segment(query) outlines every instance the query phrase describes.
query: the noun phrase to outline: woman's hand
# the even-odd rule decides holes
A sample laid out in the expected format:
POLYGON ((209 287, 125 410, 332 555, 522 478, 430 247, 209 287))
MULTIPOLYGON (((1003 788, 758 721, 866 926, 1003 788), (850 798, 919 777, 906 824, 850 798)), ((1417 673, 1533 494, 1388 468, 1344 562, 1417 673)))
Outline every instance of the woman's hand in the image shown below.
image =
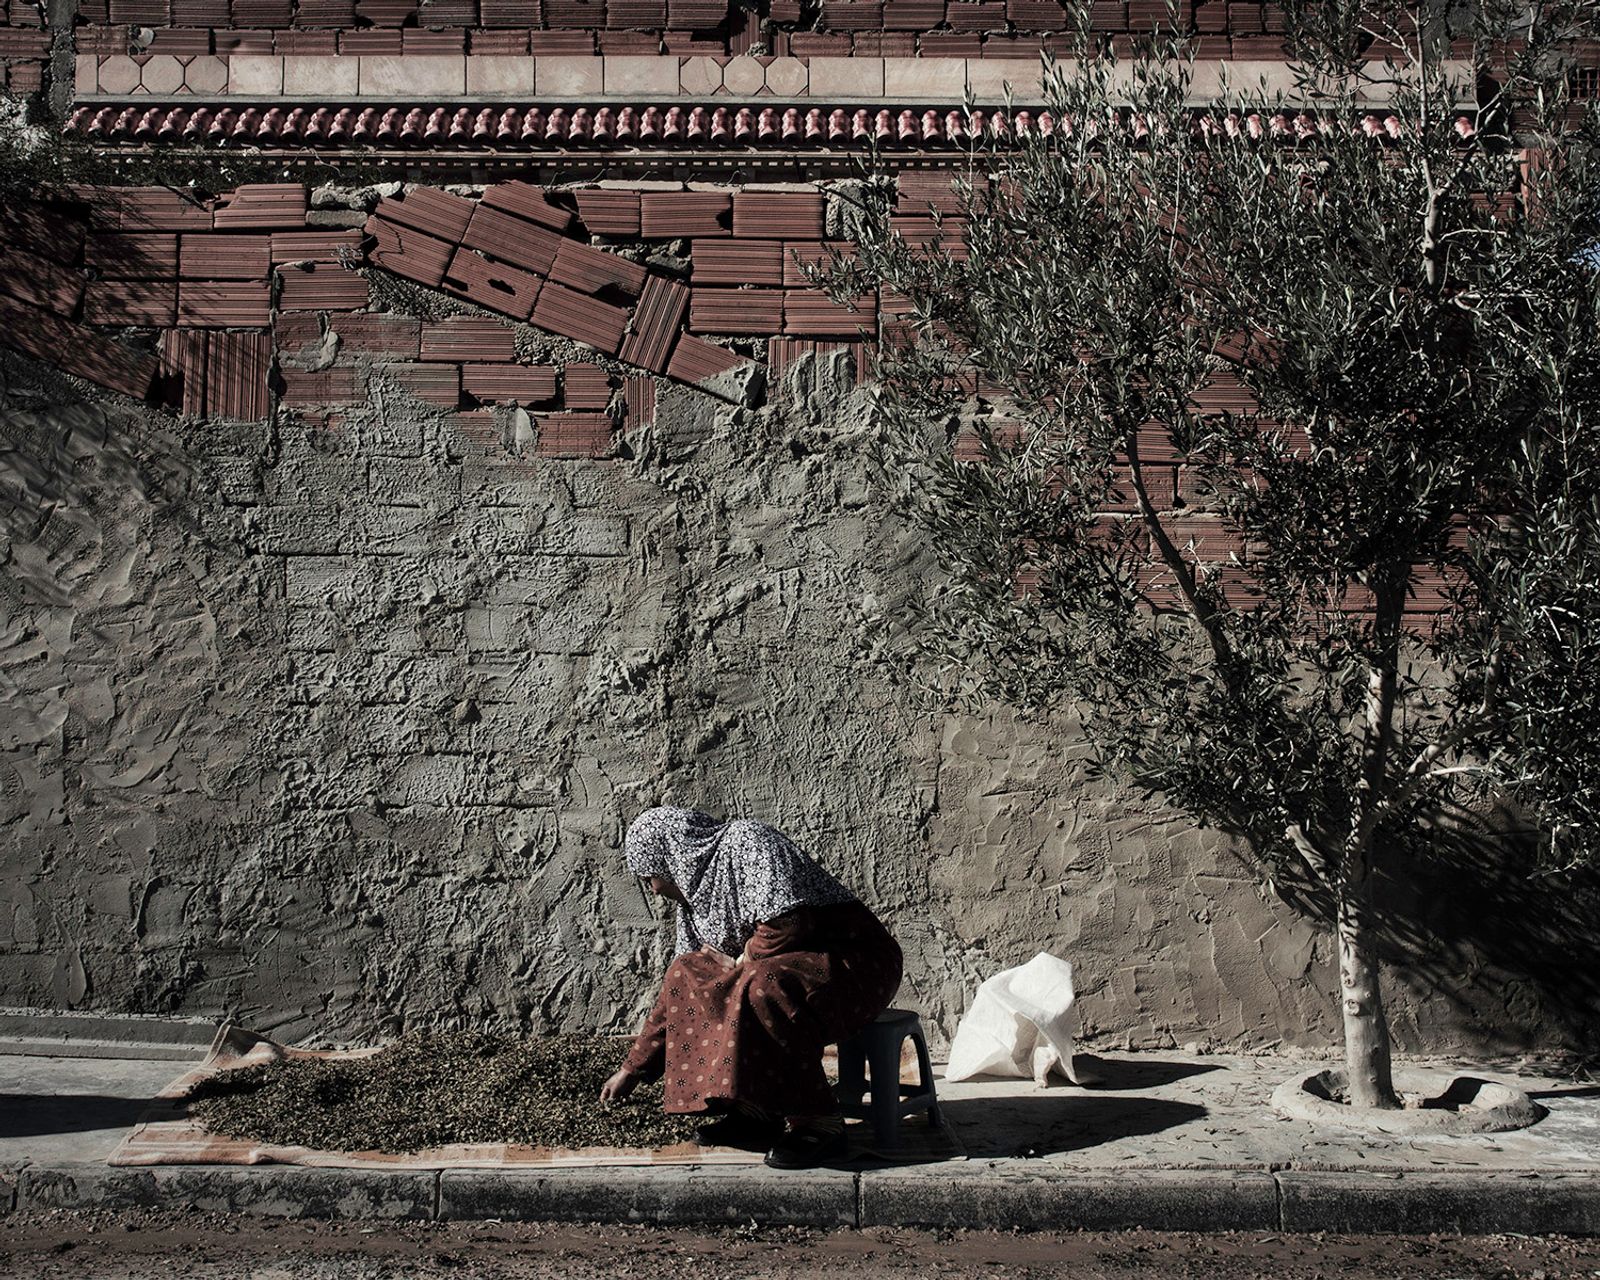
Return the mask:
POLYGON ((601 1103, 608 1104, 625 1100, 638 1086, 640 1079, 624 1067, 608 1078, 601 1090, 599 1097, 601 1103))
POLYGON ((703 944, 701 950, 714 958, 725 968, 733 968, 738 963, 735 959, 719 949, 709 944, 703 944))

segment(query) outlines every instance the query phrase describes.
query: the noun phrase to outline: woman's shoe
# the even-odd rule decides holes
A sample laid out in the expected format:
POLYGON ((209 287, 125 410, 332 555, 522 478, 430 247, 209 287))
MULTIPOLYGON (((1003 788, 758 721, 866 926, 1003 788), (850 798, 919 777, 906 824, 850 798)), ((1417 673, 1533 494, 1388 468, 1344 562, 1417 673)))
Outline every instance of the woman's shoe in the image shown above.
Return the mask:
POLYGON ((847 1158, 849 1144, 844 1130, 832 1131, 801 1129, 783 1133, 774 1143, 764 1159, 765 1165, 779 1169, 808 1169, 847 1158))
POLYGON ((784 1129, 782 1121, 762 1121, 736 1111, 697 1127, 693 1141, 700 1146, 729 1147, 754 1151, 766 1151, 782 1137, 784 1129))

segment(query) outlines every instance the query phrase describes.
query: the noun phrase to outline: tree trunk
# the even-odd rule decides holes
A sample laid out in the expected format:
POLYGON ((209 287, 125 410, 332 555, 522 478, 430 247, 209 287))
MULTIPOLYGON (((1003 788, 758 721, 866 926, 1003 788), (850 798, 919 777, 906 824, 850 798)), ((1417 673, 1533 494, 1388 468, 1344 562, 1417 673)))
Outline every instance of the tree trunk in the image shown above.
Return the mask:
POLYGON ((1400 1106, 1392 1081, 1390 1038, 1380 990, 1379 968, 1371 924, 1371 901, 1373 841, 1381 838, 1381 805, 1388 792, 1388 775, 1399 675, 1400 634, 1410 565, 1391 561, 1376 568, 1370 579, 1374 594, 1374 656, 1369 669, 1361 768, 1354 825, 1343 851, 1337 885, 1337 925, 1340 959, 1341 1004, 1344 1026, 1349 1103, 1354 1106, 1395 1110, 1400 1106))
POLYGON ((1390 1037, 1380 991, 1378 960, 1370 928, 1366 883, 1346 884, 1339 891, 1337 927, 1339 948, 1341 995, 1349 1105, 1394 1110, 1401 1105, 1393 1087, 1390 1037))

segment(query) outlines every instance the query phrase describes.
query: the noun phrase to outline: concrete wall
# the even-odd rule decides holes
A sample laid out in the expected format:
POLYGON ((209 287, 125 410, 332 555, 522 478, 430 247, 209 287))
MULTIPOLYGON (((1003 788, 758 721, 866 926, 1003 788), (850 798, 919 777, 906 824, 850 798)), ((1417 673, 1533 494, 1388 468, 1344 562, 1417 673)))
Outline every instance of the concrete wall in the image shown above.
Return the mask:
MULTIPOLYGON (((228 1015, 287 1039, 366 1040, 421 1026, 630 1029, 647 1006, 669 945, 668 922, 647 917, 619 855, 626 822, 660 800, 771 819, 792 832, 888 917, 909 954, 903 1002, 950 1031, 980 978, 1047 948, 1078 967, 1085 1038, 1136 1045, 1324 1046, 1337 1042, 1333 950, 1314 922, 1272 897, 1226 844, 1179 821, 1163 822, 1086 779, 1079 748, 1065 729, 926 715, 876 675, 857 649, 925 564, 917 540, 885 518, 864 481, 865 413, 843 355, 803 359, 760 409, 739 408, 663 383, 654 424, 629 430, 625 459, 564 461, 527 456, 507 421, 507 444, 459 438, 452 415, 393 393, 320 428, 281 414, 270 427, 171 419, 6 355, 0 373, 0 1003, 228 1015)), ((1525 930, 1515 948, 1459 884, 1452 896, 1411 889, 1395 946, 1422 964, 1389 985, 1401 1046, 1506 1052, 1594 1044, 1594 985, 1525 930), (1446 948, 1435 926, 1468 935, 1446 948)))

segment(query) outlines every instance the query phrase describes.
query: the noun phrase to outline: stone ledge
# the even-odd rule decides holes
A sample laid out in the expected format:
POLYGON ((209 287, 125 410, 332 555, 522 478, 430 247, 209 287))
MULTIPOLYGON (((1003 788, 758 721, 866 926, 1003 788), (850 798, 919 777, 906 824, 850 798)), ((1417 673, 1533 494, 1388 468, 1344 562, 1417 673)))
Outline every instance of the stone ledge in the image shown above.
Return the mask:
POLYGON ((857 1175, 846 1171, 821 1170, 783 1173, 758 1165, 572 1169, 543 1172, 445 1171, 439 1180, 439 1219, 482 1219, 638 1222, 662 1225, 759 1222, 767 1224, 842 1227, 857 1226, 857 1175))
POLYGON ((96 1208, 135 1210, 183 1207, 284 1218, 581 1221, 667 1225, 756 1223, 830 1228, 884 1226, 1043 1230, 1282 1231, 1300 1233, 1600 1235, 1600 1175, 1460 1172, 1296 1171, 1173 1169, 1062 1170, 1031 1161, 1000 1161, 864 1171, 826 1170, 782 1173, 759 1165, 630 1167, 532 1170, 384 1170, 299 1167, 167 1166, 132 1168, 85 1164, 0 1170, 0 1213, 96 1208))
POLYGON ((1270 1173, 1202 1170, 1087 1171, 1040 1168, 1036 1162, 1008 1162, 1011 1166, 975 1164, 956 1167, 889 1170, 861 1174, 860 1226, 986 1227, 999 1230, 1122 1229, 1149 1228, 1182 1231, 1279 1229, 1278 1192, 1270 1173))
POLYGON ((187 1206, 214 1212, 240 1212, 272 1217, 351 1219, 429 1219, 435 1214, 437 1173, 429 1171, 394 1171, 303 1167, 163 1166, 138 1168, 85 1165, 72 1167, 27 1167, 21 1170, 16 1201, 19 1210, 148 1209, 187 1206))
POLYGON ((1600 1235, 1600 1175, 1515 1173, 1286 1171, 1276 1175, 1280 1198, 1282 1230, 1293 1232, 1447 1233, 1478 1234, 1502 1233, 1600 1235))

